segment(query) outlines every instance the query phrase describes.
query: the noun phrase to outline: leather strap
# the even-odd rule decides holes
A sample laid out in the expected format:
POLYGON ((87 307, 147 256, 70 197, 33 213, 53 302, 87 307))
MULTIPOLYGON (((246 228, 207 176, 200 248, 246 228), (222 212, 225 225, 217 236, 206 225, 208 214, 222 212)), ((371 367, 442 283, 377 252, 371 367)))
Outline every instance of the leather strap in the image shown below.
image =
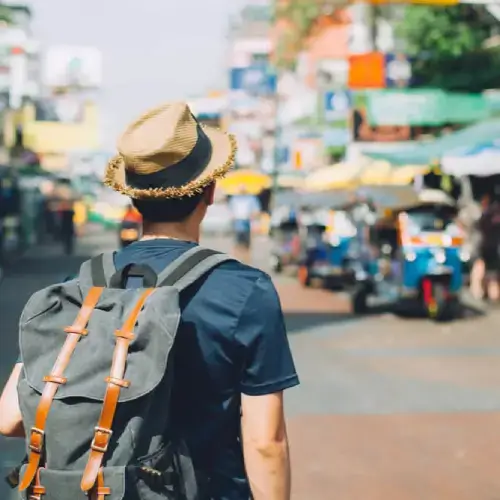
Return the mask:
POLYGON ((42 485, 40 480, 40 476, 41 470, 44 468, 39 468, 36 473, 35 478, 34 484, 31 490, 31 493, 27 500, 42 500, 42 498, 46 493, 46 489, 42 485))
POLYGON ((101 468, 98 473, 96 487, 92 491, 90 496, 90 500, 105 500, 105 497, 111 495, 111 488, 105 486, 103 469, 101 468))
POLYGON ((125 374, 126 364, 130 344, 134 337, 133 331, 140 313, 147 299, 155 290, 147 289, 141 295, 133 310, 125 322, 121 330, 115 332, 116 342, 110 374, 106 380, 108 384, 104 398, 102 411, 97 425, 95 429, 88 461, 82 477, 81 486, 82 491, 89 492, 93 489, 95 484, 112 436, 112 426, 117 407, 121 389, 130 385, 130 382, 123 379, 125 374))
POLYGON ((67 367, 81 337, 87 335, 86 327, 104 289, 102 288, 93 287, 89 292, 84 301, 76 319, 72 325, 64 330, 67 334, 65 342, 52 369, 51 373, 45 378, 46 384, 42 393, 35 417, 35 422, 30 431, 30 437, 28 465, 19 486, 19 491, 23 491, 27 490, 34 480, 40 465, 44 444, 45 428, 50 408, 60 385, 65 383, 66 379, 63 376, 64 372, 67 367))

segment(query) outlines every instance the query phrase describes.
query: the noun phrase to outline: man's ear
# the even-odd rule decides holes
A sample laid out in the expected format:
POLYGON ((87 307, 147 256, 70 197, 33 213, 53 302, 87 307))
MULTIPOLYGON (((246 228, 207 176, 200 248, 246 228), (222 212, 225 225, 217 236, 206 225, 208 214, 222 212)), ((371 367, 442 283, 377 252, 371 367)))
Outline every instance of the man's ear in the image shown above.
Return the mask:
POLYGON ((215 187, 216 187, 215 183, 213 183, 209 186, 208 186, 205 192, 205 203, 206 203, 208 207, 214 204, 215 196, 215 187))

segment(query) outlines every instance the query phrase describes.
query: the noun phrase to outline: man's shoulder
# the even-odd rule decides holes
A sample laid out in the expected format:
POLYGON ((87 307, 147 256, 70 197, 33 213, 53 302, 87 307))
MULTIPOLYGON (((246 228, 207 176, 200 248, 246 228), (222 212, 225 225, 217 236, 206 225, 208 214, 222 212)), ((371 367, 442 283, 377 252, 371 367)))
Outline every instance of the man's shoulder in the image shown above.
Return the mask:
POLYGON ((260 269, 243 263, 237 260, 231 260, 224 262, 215 269, 214 270, 213 275, 218 279, 239 284, 243 286, 247 285, 252 286, 258 282, 267 282, 272 283, 271 277, 267 273, 260 269))

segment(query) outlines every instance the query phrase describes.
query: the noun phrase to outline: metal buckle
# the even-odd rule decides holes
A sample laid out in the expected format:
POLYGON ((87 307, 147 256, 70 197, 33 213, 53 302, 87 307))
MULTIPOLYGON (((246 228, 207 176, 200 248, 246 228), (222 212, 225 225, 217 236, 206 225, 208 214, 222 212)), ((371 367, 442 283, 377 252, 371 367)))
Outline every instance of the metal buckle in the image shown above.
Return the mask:
POLYGON ((96 426, 94 430, 95 431, 93 441, 92 439, 91 448, 93 450, 102 453, 106 453, 108 449, 111 436, 112 436, 113 432, 112 430, 103 428, 98 426, 96 426), (96 440, 98 432, 105 435, 106 443, 104 446, 99 446, 96 444, 96 440))
POLYGON ((43 430, 39 429, 36 427, 32 427, 31 430, 30 442, 29 449, 34 452, 38 454, 42 454, 44 435, 45 437, 45 433, 43 430), (41 437, 41 442, 40 446, 36 446, 33 442, 33 437, 36 433, 37 434, 41 437))

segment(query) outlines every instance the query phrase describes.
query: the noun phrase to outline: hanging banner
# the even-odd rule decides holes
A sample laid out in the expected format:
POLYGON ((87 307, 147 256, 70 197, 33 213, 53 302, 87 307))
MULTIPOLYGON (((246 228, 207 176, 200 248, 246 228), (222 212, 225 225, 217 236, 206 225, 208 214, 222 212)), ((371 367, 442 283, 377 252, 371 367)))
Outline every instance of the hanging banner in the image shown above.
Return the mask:
POLYGON ((353 55, 349 57, 349 69, 348 88, 357 90, 383 88, 385 87, 385 65, 386 63, 384 54, 376 52, 353 55))
POLYGON ((254 65, 243 68, 232 68, 230 72, 230 89, 233 91, 243 91, 251 95, 258 96, 264 96, 275 95, 277 88, 277 79, 276 75, 268 65, 254 65))
POLYGON ((447 93, 440 90, 403 89, 399 90, 391 90, 371 91, 366 93, 367 115, 370 124, 379 126, 386 125, 411 126, 438 126, 448 123, 469 123, 482 120, 488 117, 490 112, 488 105, 483 96, 474 94, 447 93))

